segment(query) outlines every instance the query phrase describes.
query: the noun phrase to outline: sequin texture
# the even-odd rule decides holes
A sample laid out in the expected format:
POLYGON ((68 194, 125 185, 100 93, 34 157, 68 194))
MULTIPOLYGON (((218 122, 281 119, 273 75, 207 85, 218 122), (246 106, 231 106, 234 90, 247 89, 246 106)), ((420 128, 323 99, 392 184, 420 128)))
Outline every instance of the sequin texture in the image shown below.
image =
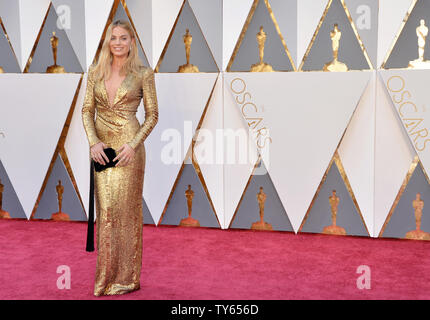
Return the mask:
POLYGON ((142 262, 142 228, 143 224, 142 207, 142 196, 145 165, 145 148, 143 143, 158 121, 158 107, 155 86, 154 71, 150 68, 142 67, 138 75, 131 73, 127 74, 117 91, 111 106, 103 79, 95 80, 94 71, 94 65, 91 65, 88 72, 87 86, 82 111, 82 119, 90 147, 101 141, 117 151, 126 142, 136 151, 133 159, 126 167, 119 167, 109 168, 101 172, 95 172, 94 180, 95 186, 97 262, 94 291, 95 296, 121 294, 135 290, 140 289, 140 277, 142 262), (142 97, 145 111, 145 121, 141 126, 135 116, 142 97))

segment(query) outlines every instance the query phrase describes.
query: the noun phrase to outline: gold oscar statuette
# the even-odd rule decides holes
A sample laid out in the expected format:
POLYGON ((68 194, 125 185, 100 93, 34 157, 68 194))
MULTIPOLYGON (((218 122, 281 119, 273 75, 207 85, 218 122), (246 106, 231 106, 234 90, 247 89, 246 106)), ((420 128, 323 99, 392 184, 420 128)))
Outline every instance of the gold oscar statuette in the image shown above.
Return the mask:
POLYGON ((341 35, 341 31, 339 29, 338 24, 334 24, 334 29, 330 32, 330 36, 332 43, 333 57, 333 61, 330 62, 324 65, 323 71, 330 72, 344 72, 348 71, 348 69, 347 65, 339 61, 338 60, 338 55, 340 44, 341 35))
POLYGON ((185 191, 185 195, 187 200, 188 212, 188 217, 181 220, 180 222, 180 226, 193 227, 198 227, 200 226, 199 221, 191 217, 192 211, 192 201, 194 196, 194 192, 191 188, 191 185, 188 185, 188 189, 185 191))
POLYGON ((340 200, 338 196, 336 194, 336 190, 332 190, 332 194, 329 198, 329 202, 331 207, 331 214, 332 224, 331 226, 327 226, 323 228, 323 234, 338 235, 346 235, 346 233, 345 229, 336 225, 336 222, 338 207, 340 200))
POLYGON ((185 65, 179 66, 178 71, 180 73, 199 73, 199 70, 197 66, 190 64, 190 52, 192 40, 192 36, 189 32, 189 29, 186 29, 186 34, 183 36, 184 46, 185 44, 186 60, 187 63, 185 65))
POLYGON ((259 31, 256 36, 257 42, 258 42, 259 52, 259 56, 260 60, 259 63, 255 64, 252 65, 250 71, 253 72, 274 72, 273 68, 271 65, 264 62, 264 56, 265 44, 267 37, 267 36, 263 29, 263 26, 261 26, 259 31))
POLYGON ((0 66, 0 74, 3 73, 4 73, 4 69, 0 66))
POLYGON ((60 66, 57 65, 57 55, 58 41, 58 37, 56 37, 55 32, 55 31, 52 32, 52 36, 50 39, 53 55, 54 63, 55 64, 47 67, 46 73, 66 73, 64 67, 60 66))
POLYGON ((62 203, 64 190, 64 186, 61 184, 61 180, 59 180, 59 182, 57 186, 56 187, 58 202, 59 207, 59 211, 56 213, 52 214, 51 219, 55 220, 56 221, 68 221, 70 220, 69 215, 63 212, 62 211, 62 203))
POLYGON ((425 20, 421 18, 420 23, 420 25, 416 28, 416 32, 418 39, 418 59, 409 62, 409 64, 408 68, 429 69, 430 69, 430 61, 426 60, 425 61, 424 54, 425 52, 426 38, 428 34, 428 28, 425 24, 425 20))
POLYGON ((3 196, 4 186, 1 182, 1 179, 0 181, 0 219, 9 219, 11 218, 8 212, 3 210, 2 209, 2 200, 3 196))
POLYGON ((269 231, 273 230, 272 225, 264 221, 264 207, 267 196, 264 192, 262 187, 260 187, 260 191, 256 195, 259 206, 260 221, 258 221, 252 224, 251 229, 254 230, 264 230, 269 231))
POLYGON ((421 194, 417 192, 415 200, 412 201, 412 205, 414 210, 416 229, 411 231, 407 232, 405 236, 406 239, 423 240, 430 240, 430 233, 425 232, 420 229, 421 227, 421 223, 424 204, 424 202, 421 198, 421 194))

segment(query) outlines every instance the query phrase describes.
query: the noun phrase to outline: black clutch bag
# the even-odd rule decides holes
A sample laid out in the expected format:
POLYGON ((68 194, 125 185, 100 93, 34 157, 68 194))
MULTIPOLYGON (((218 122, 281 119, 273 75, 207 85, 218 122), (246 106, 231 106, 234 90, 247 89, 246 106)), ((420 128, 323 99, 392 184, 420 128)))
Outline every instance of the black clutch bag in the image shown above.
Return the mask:
POLYGON ((111 148, 106 148, 108 149, 104 149, 104 153, 105 153, 109 160, 109 162, 104 165, 94 162, 94 169, 96 172, 100 172, 108 168, 113 167, 118 163, 118 160, 114 161, 112 160, 116 157, 116 153, 115 150, 111 148))

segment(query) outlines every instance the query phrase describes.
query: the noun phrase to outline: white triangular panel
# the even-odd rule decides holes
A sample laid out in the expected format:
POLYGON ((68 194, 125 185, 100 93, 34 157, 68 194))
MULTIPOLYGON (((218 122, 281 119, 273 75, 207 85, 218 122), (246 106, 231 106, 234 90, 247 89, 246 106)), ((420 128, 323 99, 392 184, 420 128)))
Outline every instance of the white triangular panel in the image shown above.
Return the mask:
POLYGON ((299 0, 297 3, 297 9, 298 13, 297 20, 298 25, 297 29, 298 33, 297 42, 297 58, 296 65, 299 66, 311 42, 313 36, 321 19, 328 2, 325 0, 316 1, 314 0, 299 0))
POLYGON ((338 152, 353 192, 367 228, 371 236, 376 236, 373 234, 374 210, 374 151, 375 129, 375 108, 376 82, 376 71, 373 75, 356 109, 339 147, 338 152))
POLYGON ((17 74, 5 74, 0 79, 0 95, 2 99, 2 108, 0 108, 0 126, 5 137, 0 139, 0 157, 20 201, 27 216, 30 217, 58 141, 75 94, 80 74, 17 74))
POLYGON ((201 126, 199 131, 196 135, 196 143, 194 147, 194 151, 196 162, 198 163, 205 181, 210 197, 215 208, 215 212, 217 215, 222 227, 223 227, 224 215, 223 160, 223 150, 224 146, 222 138, 223 120, 223 77, 219 76, 213 94, 201 126))
POLYGON ((378 76, 376 95, 376 128, 375 151, 375 211, 374 234, 378 235, 394 202, 416 154, 413 148, 398 116, 382 79, 378 76))
POLYGON ((390 48, 394 44, 395 38, 399 31, 403 20, 412 4, 413 0, 398 0, 394 1, 390 0, 379 0, 379 15, 378 38, 378 55, 377 66, 380 67, 389 52, 390 48))
POLYGON ((126 4, 135 28, 137 32, 145 53, 152 68, 155 66, 152 63, 152 41, 153 37, 152 22, 152 0, 127 0, 126 4))
POLYGON ((22 70, 24 69, 35 43, 41 27, 48 10, 50 4, 50 0, 19 0, 20 17, 21 29, 21 46, 22 50, 21 55, 22 66, 22 70))
MULTIPOLYGON (((293 73, 256 73, 226 74, 226 86, 236 77, 241 77, 246 84, 246 90, 252 98, 249 102, 254 103, 258 110, 257 115, 264 119, 259 126, 269 129, 271 139, 269 156, 270 163, 265 160, 265 164, 296 233, 335 151, 372 74, 372 72, 360 72, 331 73, 319 72, 293 73)), ((248 107, 247 116, 252 117, 252 109, 248 107)))
POLYGON ((153 0, 152 5, 152 30, 156 30, 156 35, 153 39, 152 52, 152 65, 156 66, 163 50, 177 18, 180 10, 184 1, 182 0, 153 0))
POLYGON ((227 81, 226 74, 224 74, 224 160, 224 228, 228 228, 251 175, 258 159, 258 153, 247 125, 240 110, 237 106, 235 99, 229 89, 230 83, 227 81), (236 134, 238 138, 233 141, 231 137, 236 134))
POLYGON ((87 74, 84 75, 81 86, 80 91, 77 98, 75 107, 70 124, 64 146, 77 186, 79 192, 83 202, 86 214, 88 215, 89 183, 90 185, 90 156, 88 143, 86 133, 83 126, 82 117, 82 109, 86 90, 87 80, 87 74))
POLYGON ((224 1, 223 4, 223 61, 222 70, 225 70, 229 62, 246 20, 249 14, 251 8, 254 1, 252 0, 237 0, 233 1, 224 1))
POLYGON ((87 55, 86 59, 87 63, 87 69, 91 64, 96 54, 97 49, 101 40, 102 35, 108 19, 114 0, 85 0, 85 18, 86 40, 86 49, 87 55))
POLYGON ((394 109, 396 110, 399 118, 413 146, 421 161, 426 172, 430 172, 430 118, 427 112, 429 107, 430 93, 427 80, 430 76, 430 70, 381 70, 381 76, 387 88, 388 93, 392 100, 394 109), (402 87, 404 89, 399 91, 402 87))
POLYGON ((221 35, 223 17, 222 16, 222 12, 223 0, 189 0, 190 5, 211 51, 218 67, 220 70, 222 66, 222 33, 221 35))
POLYGON ((143 195, 155 222, 158 222, 190 145, 196 129, 216 81, 218 74, 155 74, 159 111, 159 121, 145 142, 146 154, 146 160, 143 195))
POLYGON ((21 69, 22 70, 24 68, 22 60, 21 39, 20 15, 19 8, 19 1, 14 1, 0 0, 0 17, 5 28, 12 46, 21 69))

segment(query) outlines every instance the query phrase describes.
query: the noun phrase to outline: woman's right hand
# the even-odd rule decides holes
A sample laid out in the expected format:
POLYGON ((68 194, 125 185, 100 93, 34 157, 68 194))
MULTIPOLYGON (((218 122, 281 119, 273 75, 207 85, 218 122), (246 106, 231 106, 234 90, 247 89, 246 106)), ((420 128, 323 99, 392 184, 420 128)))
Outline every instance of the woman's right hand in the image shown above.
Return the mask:
POLYGON ((110 161, 104 152, 104 149, 108 147, 102 142, 99 142, 91 147, 90 149, 91 157, 95 162, 97 162, 102 165, 106 165, 105 164, 110 161))

